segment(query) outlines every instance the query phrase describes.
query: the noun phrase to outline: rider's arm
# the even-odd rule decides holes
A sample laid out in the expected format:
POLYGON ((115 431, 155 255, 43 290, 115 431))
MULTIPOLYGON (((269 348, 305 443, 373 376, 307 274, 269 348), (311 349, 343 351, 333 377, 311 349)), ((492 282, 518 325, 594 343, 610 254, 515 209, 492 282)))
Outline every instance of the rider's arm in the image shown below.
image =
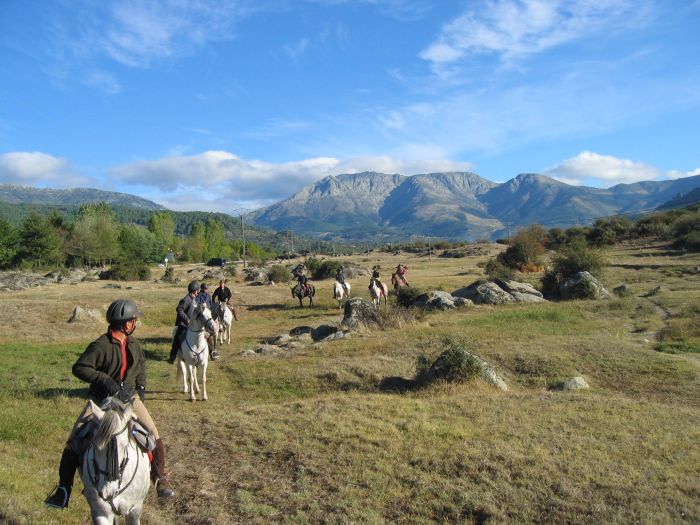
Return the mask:
POLYGON ((182 324, 186 327, 189 323, 189 317, 185 310, 186 307, 184 298, 178 304, 177 309, 176 307, 177 319, 176 324, 182 324))
POLYGON ((134 342, 135 346, 137 347, 135 353, 138 357, 138 367, 139 372, 135 380, 137 391, 142 400, 145 393, 147 383, 146 368, 145 354, 141 348, 139 343, 134 342))
POLYGON ((88 346, 83 354, 78 359, 72 368, 73 375, 82 380, 91 384, 102 385, 109 395, 115 394, 119 389, 119 384, 111 377, 97 368, 103 363, 105 358, 103 349, 102 351, 96 341, 88 346))

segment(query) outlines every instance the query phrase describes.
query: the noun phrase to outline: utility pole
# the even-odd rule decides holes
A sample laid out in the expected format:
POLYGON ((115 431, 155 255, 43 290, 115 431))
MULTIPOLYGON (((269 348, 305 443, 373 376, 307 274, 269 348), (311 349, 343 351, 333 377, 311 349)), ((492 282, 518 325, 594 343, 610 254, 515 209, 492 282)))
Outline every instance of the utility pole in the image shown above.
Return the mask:
POLYGON ((246 257, 246 244, 244 224, 244 218, 245 212, 251 211, 245 208, 239 208, 232 211, 239 214, 241 220, 242 240, 242 246, 243 268, 245 269, 247 264, 246 257))
POLYGON ((428 236, 428 240, 429 254, 429 260, 431 260, 431 254, 432 256, 431 247, 431 236, 428 236))

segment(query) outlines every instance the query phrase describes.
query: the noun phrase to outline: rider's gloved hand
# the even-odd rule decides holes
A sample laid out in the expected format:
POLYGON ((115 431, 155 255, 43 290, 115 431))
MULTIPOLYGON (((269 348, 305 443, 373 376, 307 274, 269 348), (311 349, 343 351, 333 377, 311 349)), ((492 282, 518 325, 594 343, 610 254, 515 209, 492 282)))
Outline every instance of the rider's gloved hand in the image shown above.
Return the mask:
POLYGON ((105 381, 105 387, 109 395, 112 396, 116 395, 119 392, 120 388, 120 384, 111 378, 108 377, 105 381))
POLYGON ((128 403, 133 398, 133 392, 132 388, 127 385, 122 385, 117 394, 119 400, 124 403, 128 403))
POLYGON ((137 385, 137 389, 136 390, 139 397, 141 401, 144 401, 145 397, 145 386, 141 385, 137 385))

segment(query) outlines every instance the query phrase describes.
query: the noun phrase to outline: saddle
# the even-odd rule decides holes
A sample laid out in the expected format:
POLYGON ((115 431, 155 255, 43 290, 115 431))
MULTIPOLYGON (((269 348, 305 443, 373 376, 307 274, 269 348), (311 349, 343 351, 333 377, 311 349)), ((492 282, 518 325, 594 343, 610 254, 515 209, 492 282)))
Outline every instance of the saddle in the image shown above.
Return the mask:
MULTIPOLYGON (((81 459, 89 447, 94 433, 96 430, 96 424, 92 414, 90 414, 81 419, 76 430, 68 443, 70 447, 81 459)), ((139 447, 151 457, 156 447, 156 440, 141 421, 136 418, 132 418, 130 424, 130 433, 139 447)))

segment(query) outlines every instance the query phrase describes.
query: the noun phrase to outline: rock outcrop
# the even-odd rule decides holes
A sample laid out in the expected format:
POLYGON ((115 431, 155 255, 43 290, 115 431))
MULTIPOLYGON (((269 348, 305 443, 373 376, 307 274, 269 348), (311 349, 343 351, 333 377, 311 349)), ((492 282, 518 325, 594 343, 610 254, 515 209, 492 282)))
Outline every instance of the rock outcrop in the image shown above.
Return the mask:
POLYGON ((512 281, 508 281, 497 279, 493 281, 477 281, 466 287, 457 290, 452 293, 453 296, 460 297, 471 300, 476 304, 505 304, 518 302, 529 303, 535 303, 546 302, 541 293, 529 284, 512 281))
POLYGON ((559 293, 561 298, 565 300, 580 299, 609 299, 611 295, 596 278, 586 271, 582 271, 561 283, 559 287, 559 293))
POLYGON ((379 319, 379 315, 376 306, 365 298, 355 297, 348 300, 344 306, 344 316, 342 322, 342 326, 349 328, 357 328, 363 326, 367 326, 378 323, 379 319))

